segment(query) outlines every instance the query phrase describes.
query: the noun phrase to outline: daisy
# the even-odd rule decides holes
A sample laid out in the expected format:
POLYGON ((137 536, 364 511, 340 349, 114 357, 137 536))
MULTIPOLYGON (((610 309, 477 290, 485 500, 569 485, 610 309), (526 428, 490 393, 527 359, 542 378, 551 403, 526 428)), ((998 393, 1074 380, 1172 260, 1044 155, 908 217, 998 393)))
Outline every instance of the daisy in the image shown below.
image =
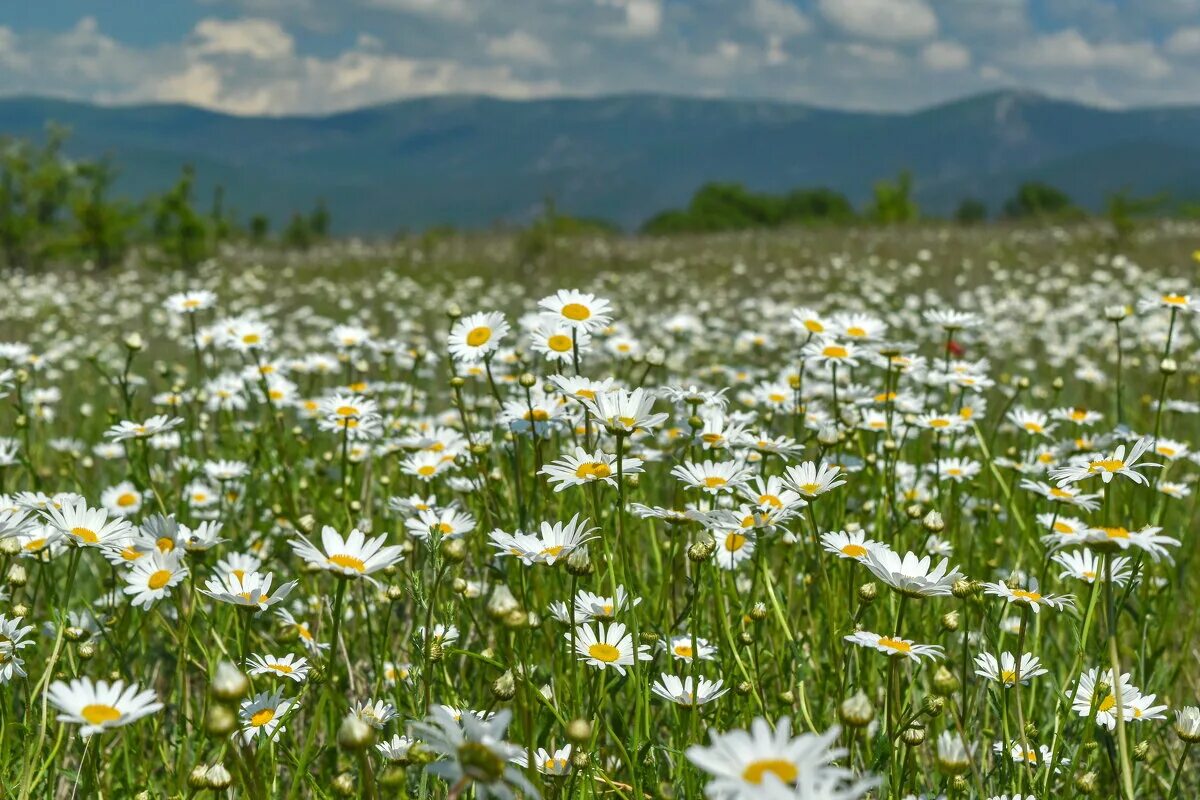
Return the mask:
POLYGON ((376 748, 381 754, 385 760, 392 762, 400 762, 407 761, 410 751, 415 741, 409 737, 397 734, 393 736, 391 740, 387 740, 376 744, 376 748))
POLYGON ((1165 309, 1173 311, 1196 311, 1198 307, 1192 300, 1191 295, 1172 292, 1168 292, 1160 294, 1147 294, 1140 299, 1137 305, 1138 311, 1147 311, 1157 309, 1165 309))
POLYGON ((1065 407, 1052 409, 1050 413, 1050 417, 1055 420, 1073 423, 1085 427, 1090 427, 1102 419, 1101 413, 1077 406, 1075 407, 1065 407))
POLYGON ((697 637, 694 643, 690 636, 678 636, 671 639, 669 643, 664 646, 675 660, 679 660, 685 663, 691 663, 697 659, 707 661, 715 660, 717 653, 717 648, 709 643, 706 639, 697 637))
POLYGON ((110 514, 121 517, 130 517, 135 515, 141 510, 143 498, 141 493, 131 482, 125 481, 103 490, 101 497, 101 503, 110 514))
POLYGON ((105 437, 115 442, 125 441, 131 439, 145 439, 173 429, 183 424, 184 420, 180 417, 170 417, 166 415, 156 415, 140 423, 125 420, 109 428, 105 433, 105 437))
POLYGON ((651 691, 664 699, 684 707, 698 707, 717 699, 730 690, 723 688, 723 680, 710 681, 702 677, 695 679, 691 676, 680 678, 669 673, 662 673, 659 679, 652 684, 651 691))
POLYGON ((926 657, 934 661, 943 657, 943 648, 939 646, 918 644, 912 641, 896 637, 883 636, 869 631, 858 631, 844 637, 845 640, 863 647, 872 648, 891 656, 906 657, 918 663, 921 657, 926 657))
POLYGON ((201 289, 176 293, 167 297, 163 304, 166 309, 178 314, 192 314, 212 308, 216 304, 217 296, 209 290, 201 289))
POLYGON ((739 489, 740 495, 763 510, 783 510, 795 508, 802 508, 808 504, 797 491, 787 488, 782 477, 778 476, 771 476, 765 479, 760 476, 754 478, 752 484, 744 486, 739 489))
POLYGON ((575 649, 580 659, 591 666, 603 669, 611 667, 623 676, 626 666, 632 666, 636 660, 648 660, 652 658, 648 645, 638 645, 635 652, 632 635, 627 633, 625 625, 615 621, 606 627, 602 622, 594 629, 586 624, 580 625, 573 634, 569 632, 565 634, 566 640, 574 642, 575 649))
POLYGON ((785 482, 788 487, 794 490, 804 498, 811 499, 826 493, 846 483, 844 473, 840 474, 841 467, 836 465, 829 465, 823 462, 819 464, 810 461, 786 468, 785 482))
POLYGON ((1164 559, 1173 564, 1173 558, 1166 548, 1168 546, 1177 547, 1181 545, 1180 540, 1159 534, 1161 527, 1148 526, 1134 532, 1120 526, 1089 528, 1083 535, 1083 541, 1091 547, 1104 551, 1120 550, 1125 551, 1130 549, 1139 550, 1148 554, 1154 562, 1164 559))
POLYGON ((1150 448, 1150 441, 1143 436, 1135 442, 1126 456, 1126 445, 1122 442, 1109 457, 1085 458, 1063 468, 1053 471, 1050 476, 1061 487, 1099 475, 1105 484, 1109 483, 1115 475, 1122 475, 1139 484, 1148 484, 1148 479, 1137 470, 1162 466, 1160 464, 1144 462, 1139 463, 1138 459, 1150 448))
MULTIPOLYGON (((1053 560, 1065 569, 1059 575, 1060 579, 1074 578, 1091 584, 1099 580, 1105 580, 1104 568, 1099 556, 1088 548, 1074 551, 1057 553, 1052 556, 1053 560)), ((1131 559, 1123 557, 1112 558, 1112 579, 1115 585, 1124 586, 1129 580, 1131 573, 1130 567, 1131 559)))
POLYGON ((1060 596, 1040 593, 1038 580, 1031 577, 1028 589, 1012 588, 1006 582, 984 583, 983 587, 985 594, 1004 598, 1011 603, 1023 603, 1029 605, 1033 613, 1039 613, 1042 607, 1048 607, 1057 610, 1061 610, 1074 604, 1073 596, 1069 595, 1060 596))
POLYGON ((1116 725, 1118 711, 1116 697, 1119 688, 1124 717, 1127 721, 1133 716, 1129 704, 1140 695, 1140 691, 1129 682, 1130 674, 1121 674, 1119 686, 1113 681, 1113 673, 1111 669, 1101 672, 1095 667, 1080 675, 1078 682, 1071 693, 1072 708, 1080 717, 1089 718, 1095 705, 1095 723, 1112 731, 1116 725), (1110 687, 1106 695, 1099 697, 1096 688, 1101 682, 1110 687))
POLYGON ((857 346, 849 342, 841 343, 831 339, 827 339, 809 342, 802 350, 802 354, 805 359, 818 365, 830 367, 845 366, 849 368, 856 367, 859 363, 858 358, 859 352, 857 346))
MULTIPOLYGON (((555 776, 564 776, 569 774, 571 769, 571 761, 572 745, 568 744, 556 750, 552 754, 543 748, 539 748, 534 755, 535 765, 540 773, 555 776)), ((516 763, 520 764, 528 758, 523 753, 518 756, 516 763)))
POLYGON ((443 706, 433 706, 424 720, 411 725, 411 733, 432 753, 441 758, 426 766, 426 770, 454 786, 469 787, 474 784, 478 798, 526 796, 536 798, 539 794, 520 769, 512 763, 520 751, 518 747, 505 741, 504 737, 511 717, 511 710, 505 709, 486 719, 470 713, 457 718, 443 706), (518 788, 523 795, 518 795, 511 787, 518 788))
MULTIPOLYGON (((546 315, 539 318, 538 324, 530 333, 532 350, 551 362, 571 362, 577 353, 586 353, 591 343, 591 335, 586 329, 570 326, 552 316, 546 315)), ((562 369, 561 365, 554 368, 562 369)))
POLYGON ((585 590, 579 590, 574 602, 577 619, 584 622, 595 619, 610 620, 620 613, 641 603, 641 598, 631 598, 624 586, 618 586, 614 596, 601 596, 585 590))
POLYGON ((276 613, 288 630, 296 635, 308 651, 313 654, 329 649, 330 644, 318 642, 312 632, 307 622, 299 621, 287 609, 279 608, 276 613))
MULTIPOLYGON (((598 449, 591 453, 581 447, 576 446, 573 454, 566 454, 544 465, 539 474, 546 475, 549 483, 556 484, 555 491, 560 492, 568 488, 598 482, 615 487, 618 472, 616 456, 607 454, 598 449)), ((620 471, 626 475, 641 473, 643 461, 627 456, 622 461, 620 471)))
POLYGON ((155 550, 146 557, 136 560, 124 577, 125 584, 124 593, 131 596, 131 605, 148 610, 151 605, 167 596, 172 588, 181 582, 188 575, 188 569, 182 565, 183 552, 179 551, 165 553, 155 550))
POLYGON ((965 312, 949 308, 931 308, 925 310, 922 314, 923 319, 928 323, 938 327, 943 331, 948 333, 960 330, 978 327, 983 321, 979 315, 969 312, 965 312))
POLYGON ((1047 414, 1041 411, 1018 408, 1014 408, 1007 416, 1008 421, 1018 428, 1031 435, 1049 437, 1055 426, 1049 422, 1047 414))
MULTIPOLYGON (((985 652, 977 655, 974 660, 978 668, 975 674, 1008 687, 1013 686, 1017 681, 1018 674, 1015 656, 1008 652, 1001 652, 999 659, 990 653, 985 652)), ((1019 676, 1021 685, 1028 685, 1030 679, 1047 673, 1046 669, 1042 667, 1037 656, 1026 652, 1021 658, 1019 676)))
POLYGON ((793 311, 790 319, 790 323, 793 329, 804 335, 818 335, 826 333, 827 324, 823 317, 811 308, 801 307, 793 311))
POLYGON ((290 653, 281 657, 254 654, 250 655, 246 663, 251 676, 268 675, 293 681, 297 683, 303 682, 307 676, 309 669, 309 664, 306 658, 296 656, 290 653))
POLYGON ((509 332, 509 327, 502 313, 494 312, 478 312, 464 317, 455 322, 450 331, 448 339, 450 352, 456 361, 467 363, 477 362, 495 352, 501 341, 509 332))
POLYGON ((752 532, 741 530, 732 530, 718 536, 715 556, 718 566, 725 570, 731 570, 751 558, 756 550, 756 535, 752 532))
POLYGON ((454 464, 453 459, 448 459, 440 453, 423 451, 411 455, 402 462, 401 468, 404 473, 415 477, 422 481, 427 482, 431 481, 443 472, 453 468, 454 464))
POLYGON ((689 462, 674 467, 670 474, 692 488, 697 488, 708 494, 714 495, 725 492, 731 492, 741 487, 749 480, 750 471, 736 461, 715 462, 707 460, 701 463, 689 462))
POLYGON ((913 597, 950 595, 953 584, 964 577, 956 568, 948 568, 948 560, 943 558, 936 568, 930 570, 931 558, 927 556, 920 558, 910 550, 903 557, 882 543, 868 550, 862 562, 875 576, 902 594, 913 597))
POLYGON ((270 742, 287 729, 283 724, 284 717, 297 706, 296 700, 284 699, 280 689, 273 692, 262 692, 240 704, 239 715, 242 725, 240 736, 244 744, 249 744, 261 735, 270 742))
POLYGON ((639 430, 649 430, 658 426, 668 418, 667 413, 652 413, 655 395, 639 387, 630 392, 620 389, 615 389, 581 401, 587 410, 614 435, 626 435, 639 430))
POLYGON ((327 525, 322 527, 322 541, 320 550, 301 535, 289 542, 294 551, 310 565, 330 571, 341 577, 365 577, 396 564, 403 559, 402 548, 398 546, 384 546, 387 534, 368 540, 360 530, 354 529, 344 538, 333 528, 327 525))
POLYGON ((715 800, 750 800, 754 798, 821 798, 825 800, 855 800, 863 796, 876 782, 872 779, 855 781, 851 772, 834 764, 846 752, 834 746, 841 731, 836 726, 823 734, 803 733, 793 739, 790 718, 781 718, 773 727, 762 717, 753 720, 749 731, 735 730, 724 733, 709 730, 710 745, 693 745, 686 750, 687 758, 699 768, 714 777, 705 788, 706 796, 715 800))
POLYGON ((882 320, 867 314, 850 312, 835 314, 830 321, 830 327, 834 334, 856 340, 872 340, 881 338, 886 332, 887 326, 882 320))
POLYGON ((965 428, 970 424, 968 420, 957 414, 934 414, 921 415, 916 418, 914 424, 920 428, 941 433, 955 433, 965 428))
POLYGON ((387 723, 399 715, 394 706, 384 701, 373 701, 368 699, 354 704, 351 708, 351 714, 377 730, 382 729, 387 723))
POLYGON ((1075 487, 1066 485, 1052 486, 1040 481, 1022 480, 1019 485, 1024 490, 1033 492, 1050 501, 1064 504, 1089 511, 1093 511, 1099 508, 1099 494, 1083 494, 1081 490, 1075 487))
POLYGON ((82 726, 79 733, 85 738, 102 731, 130 724, 141 718, 160 711, 163 707, 152 690, 141 691, 137 685, 126 686, 121 680, 111 684, 102 680, 94 683, 89 677, 72 679, 69 683, 55 680, 46 690, 47 699, 59 712, 58 721, 82 726))
POLYGON ((405 527, 410 536, 422 541, 429 540, 434 533, 444 540, 460 538, 474 531, 476 524, 475 518, 469 513, 453 508, 444 509, 427 509, 420 511, 417 515, 406 520, 405 527))
POLYGON ((971 479, 978 475, 981 469, 981 464, 971 459, 963 458, 945 458, 934 464, 928 465, 929 470, 942 479, 948 479, 958 483, 962 483, 971 479))
POLYGON ((81 547, 102 547, 121 543, 131 538, 133 529, 130 523, 123 519, 108 519, 108 512, 103 509, 90 509, 85 499, 81 498, 61 508, 51 506, 44 513, 49 522, 64 534, 70 542, 81 547))
POLYGON ((604 328, 611 322, 611 305, 609 301, 591 294, 573 290, 559 290, 553 295, 546 297, 539 301, 538 306, 546 311, 552 318, 573 329, 584 331, 593 331, 604 328))
POLYGON ((296 581, 287 582, 277 587, 275 594, 271 593, 273 573, 252 572, 244 575, 230 574, 219 577, 210 577, 206 582, 205 588, 198 590, 218 601, 240 606, 257 608, 261 611, 284 600, 296 586, 296 581))
POLYGON ((834 531, 821 534, 821 543, 824 550, 840 557, 860 561, 865 558, 869 550, 880 545, 876 541, 867 539, 864 531, 834 531))

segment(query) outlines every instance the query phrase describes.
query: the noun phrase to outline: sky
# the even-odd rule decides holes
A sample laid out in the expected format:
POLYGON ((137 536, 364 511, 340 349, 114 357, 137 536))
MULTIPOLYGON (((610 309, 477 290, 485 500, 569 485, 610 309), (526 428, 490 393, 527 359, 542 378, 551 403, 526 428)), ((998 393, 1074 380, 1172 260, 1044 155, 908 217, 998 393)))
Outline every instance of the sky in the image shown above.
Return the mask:
POLYGON ((1004 89, 1026 89, 1108 108, 1200 102, 1200 0, 585 0, 10 0, 0 5, 0 95, 51 95, 104 103, 181 102, 237 114, 322 114, 405 98, 448 93, 486 94, 512 98, 644 92, 791 101, 828 107, 896 111, 920 108, 969 94, 1004 89))

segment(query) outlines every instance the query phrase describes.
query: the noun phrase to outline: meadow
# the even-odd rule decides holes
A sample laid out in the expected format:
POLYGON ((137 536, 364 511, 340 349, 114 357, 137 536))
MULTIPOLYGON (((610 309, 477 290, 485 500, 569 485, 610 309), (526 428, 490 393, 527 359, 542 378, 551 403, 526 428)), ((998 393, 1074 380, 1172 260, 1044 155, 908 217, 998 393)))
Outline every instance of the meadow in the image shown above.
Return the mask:
POLYGON ((0 798, 754 798, 816 800, 867 798, 1191 798, 1200 790, 1191 746, 1200 740, 1194 513, 1200 496, 1199 299, 1200 223, 1149 223, 1118 247, 1101 225, 820 229, 701 237, 561 239, 531 257, 504 235, 326 243, 302 254, 228 247, 195 269, 62 267, 0 277, 0 798))

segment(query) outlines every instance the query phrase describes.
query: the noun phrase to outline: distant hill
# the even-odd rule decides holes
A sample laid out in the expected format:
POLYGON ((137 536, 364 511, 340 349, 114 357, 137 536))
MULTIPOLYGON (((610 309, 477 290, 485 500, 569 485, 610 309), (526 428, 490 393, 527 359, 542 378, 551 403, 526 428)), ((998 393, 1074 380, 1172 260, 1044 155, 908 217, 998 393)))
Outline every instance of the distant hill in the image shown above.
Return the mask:
POLYGON ((180 105, 110 107, 41 98, 0 98, 0 135, 38 136, 47 121, 59 121, 74 129, 69 151, 77 156, 111 155, 122 171, 120 189, 136 197, 169 185, 184 162, 196 165, 201 193, 223 183, 230 206, 243 214, 262 210, 278 221, 323 197, 332 209, 335 229, 344 233, 382 233, 443 223, 472 226, 525 221, 550 194, 565 213, 609 219, 632 228, 659 210, 684 205, 697 186, 712 180, 737 181, 762 192, 823 185, 842 191, 859 205, 868 199, 872 182, 907 168, 915 174, 918 200, 926 211, 948 214, 967 195, 984 200, 994 212, 1021 180, 1044 179, 1062 187, 1083 207, 1098 208, 1106 192, 1125 187, 1139 194, 1166 190, 1179 200, 1200 199, 1200 106, 1107 111, 1024 93, 1002 91, 905 114, 843 112, 784 103, 642 95, 520 101, 468 96, 415 99, 322 117, 236 117, 180 105))

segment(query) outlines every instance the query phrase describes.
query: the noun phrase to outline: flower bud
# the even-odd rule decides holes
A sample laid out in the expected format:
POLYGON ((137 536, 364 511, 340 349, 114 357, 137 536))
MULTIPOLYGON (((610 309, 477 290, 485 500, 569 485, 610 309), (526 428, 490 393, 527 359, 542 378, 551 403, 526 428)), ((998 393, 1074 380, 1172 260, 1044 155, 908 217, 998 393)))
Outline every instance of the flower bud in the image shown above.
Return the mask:
POLYGON ((939 696, 946 697, 953 695, 960 687, 960 682, 957 676, 949 669, 944 665, 940 665, 936 671, 933 678, 933 689, 939 696))
POLYGON ((1078 775, 1075 779, 1075 786, 1076 790, 1085 795, 1091 795, 1095 794, 1098 788, 1098 778, 1095 772, 1089 772, 1078 775))
POLYGON ((953 596, 958 599, 966 599, 975 594, 975 585, 971 580, 963 578, 954 582, 951 587, 953 596))
POLYGON ((339 727, 337 734, 338 745, 345 750, 355 751, 363 749, 373 744, 375 737, 375 729, 353 713, 348 713, 344 718, 339 727))
POLYGON ((577 718, 569 722, 566 729, 566 736, 569 741, 576 745, 581 745, 589 742, 592 735, 592 725, 586 720, 577 718))
POLYGON ((1178 365, 1175 359, 1171 358, 1165 358, 1161 360, 1159 367, 1160 373, 1164 375, 1174 375, 1178 370, 1178 365))
POLYGON ((863 728, 870 724, 874 717, 874 709, 867 695, 860 689, 856 694, 845 700, 839 705, 839 717, 846 726, 856 728, 863 728))
POLYGON ((208 708, 205 717, 205 729, 208 734, 216 738, 225 738, 237 728, 237 718, 234 712, 228 707, 219 703, 211 703, 208 708))
POLYGON ((941 514, 935 510, 930 510, 922 520, 922 525, 925 530, 931 533, 939 533, 944 530, 945 526, 944 520, 941 514))
POLYGON ((210 683, 210 689, 214 696, 220 700, 227 702, 236 702, 245 696, 250 688, 250 683, 247 677, 232 663, 228 661, 221 661, 210 683))
POLYGON ((945 700, 939 696, 931 695, 924 698, 922 704, 922 711, 928 716, 937 716, 943 712, 945 704, 945 700))
POLYGON ((764 603, 758 602, 751 608, 750 615, 751 619, 757 622, 764 621, 768 615, 768 611, 764 603))
POLYGON ((954 632, 958 630, 960 626, 960 616, 958 611, 952 611, 942 615, 940 620, 942 629, 948 632, 954 632))
POLYGON ((569 574, 578 577, 585 577, 594 573, 595 568, 590 558, 589 550, 585 547, 579 547, 572 551, 567 559, 567 570, 569 574))
POLYGON ((862 603, 867 604, 871 603, 876 599, 878 592, 876 583, 865 583, 860 586, 857 591, 858 598, 862 603))
POLYGON ((205 780, 208 788, 218 791, 223 791, 232 785, 232 776, 226 767, 219 762, 209 767, 205 775, 205 780))
POLYGON ((188 778, 188 783, 191 788, 196 789, 204 789, 208 788, 206 777, 208 767, 203 764, 198 764, 190 772, 188 778))
POLYGON ((902 732, 901 737, 904 743, 910 747, 917 747, 924 743, 926 735, 924 727, 918 723, 914 723, 902 732))
POLYGON ((96 646, 93 642, 87 641, 80 643, 77 647, 77 654, 80 659, 85 661, 93 658, 97 651, 96 646))
POLYGON ((511 670, 504 673, 492 683, 491 690, 494 697, 499 700, 507 702, 514 698, 516 694, 516 688, 514 676, 511 670))
POLYGON ((521 606, 509 588, 504 584, 498 584, 494 587, 486 607, 486 613, 495 620, 501 621, 513 612, 521 610, 521 606))
POLYGON ((349 772, 343 772, 336 776, 332 783, 333 791, 337 794, 344 797, 353 797, 356 793, 356 789, 353 777, 349 772))
POLYGON ((443 557, 450 563, 462 563, 467 558, 467 549, 465 541, 461 538, 443 540, 441 548, 443 557))
POLYGON ((1122 321, 1127 315, 1126 307, 1122 305, 1111 305, 1104 308, 1105 318, 1109 321, 1114 323, 1122 321))

